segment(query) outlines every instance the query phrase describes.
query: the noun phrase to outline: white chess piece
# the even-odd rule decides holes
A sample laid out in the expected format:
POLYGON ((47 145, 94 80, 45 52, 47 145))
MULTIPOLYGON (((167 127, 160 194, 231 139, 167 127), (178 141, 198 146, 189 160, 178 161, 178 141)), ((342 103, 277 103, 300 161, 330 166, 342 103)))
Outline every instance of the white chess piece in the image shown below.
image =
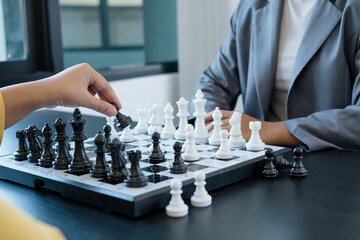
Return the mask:
POLYGON ((135 139, 135 137, 132 132, 130 128, 130 126, 127 126, 123 131, 120 137, 120 140, 125 143, 134 141, 135 139))
MULTIPOLYGON (((194 128, 192 124, 187 124, 185 128, 186 133, 187 132, 192 131, 190 132, 194 132, 194 128)), ((181 152, 182 151, 183 153, 186 149, 188 145, 188 141, 186 139, 183 144, 181 152)))
POLYGON ((215 154, 216 158, 221 159, 227 160, 233 158, 233 154, 229 146, 228 139, 228 131, 226 130, 221 130, 220 134, 221 140, 221 144, 218 150, 215 154))
POLYGON ((184 160, 187 161, 194 161, 199 160, 200 157, 198 152, 196 146, 194 138, 194 133, 190 131, 186 133, 186 140, 188 143, 185 152, 181 155, 184 160))
POLYGON ((118 132, 116 131, 115 124, 115 118, 116 120, 115 116, 110 116, 112 117, 106 117, 106 121, 108 121, 105 123, 111 127, 111 131, 110 134, 111 132, 110 139, 112 140, 117 137, 118 137, 118 132))
POLYGON ((222 118, 222 114, 218 107, 217 106, 212 115, 213 119, 212 125, 213 123, 214 128, 210 137, 208 140, 210 145, 214 145, 219 146, 221 142, 220 140, 220 136, 221 126, 223 124, 221 120, 222 118))
POLYGON ((170 102, 167 102, 167 103, 164 109, 165 116, 164 117, 165 121, 165 125, 164 128, 161 133, 161 138, 165 139, 169 139, 173 138, 176 131, 176 129, 174 125, 173 120, 174 119, 173 114, 174 110, 170 102))
MULTIPOLYGON (((159 146, 159 147, 164 154, 166 151, 166 147, 161 143, 161 139, 160 137, 159 146)), ((157 126, 154 126, 152 132, 154 133, 156 132, 160 134, 161 130, 161 127, 157 126)), ((152 152, 153 150, 153 145, 152 143, 149 147, 149 152, 152 152)))
POLYGON ((147 132, 148 127, 147 116, 147 110, 144 108, 139 108, 138 107, 137 112, 139 118, 138 123, 134 129, 136 134, 146 134, 147 132))
POLYGON ((205 183, 206 176, 204 172, 202 171, 196 171, 194 175, 195 183, 194 183, 196 187, 195 191, 192 197, 191 198, 191 202, 192 206, 197 207, 207 207, 211 205, 212 203, 212 198, 208 193, 205 188, 206 182, 205 183))
POLYGON ((195 111, 193 115, 196 117, 195 128, 195 132, 194 130, 195 135, 195 139, 196 143, 207 143, 210 135, 208 132, 206 127, 204 118, 206 114, 205 109, 204 107, 207 100, 205 98, 204 100, 204 95, 200 88, 198 89, 195 95, 195 100, 194 98, 193 102, 195 106, 195 111))
POLYGON ((184 202, 181 196, 182 192, 181 187, 182 189, 182 184, 180 180, 178 179, 172 179, 170 183, 170 187, 171 189, 170 194, 172 195, 171 199, 169 203, 166 207, 166 214, 170 217, 183 217, 187 215, 188 213, 188 207, 184 202))
POLYGON ((249 127, 252 132, 251 131, 251 136, 248 142, 247 144, 246 142, 246 149, 250 151, 260 151, 265 149, 265 143, 261 140, 259 132, 261 128, 261 122, 259 121, 252 121, 250 122, 249 123, 249 127))
POLYGON ((231 125, 229 142, 229 146, 232 148, 244 148, 246 142, 242 135, 241 128, 241 120, 242 114, 238 112, 234 112, 231 117, 229 121, 230 126, 231 125))
POLYGON ((152 131, 154 126, 160 126, 161 128, 161 123, 160 114, 161 110, 158 104, 154 104, 150 110, 148 112, 150 116, 149 122, 148 133, 150 135, 154 134, 153 133, 152 131))
POLYGON ((175 133, 175 139, 181 140, 185 140, 186 138, 186 132, 185 128, 188 123, 187 117, 189 116, 188 109, 187 111, 188 105, 189 102, 184 98, 182 96, 179 100, 179 101, 176 102, 178 107, 178 112, 176 116, 179 117, 179 126, 175 133))

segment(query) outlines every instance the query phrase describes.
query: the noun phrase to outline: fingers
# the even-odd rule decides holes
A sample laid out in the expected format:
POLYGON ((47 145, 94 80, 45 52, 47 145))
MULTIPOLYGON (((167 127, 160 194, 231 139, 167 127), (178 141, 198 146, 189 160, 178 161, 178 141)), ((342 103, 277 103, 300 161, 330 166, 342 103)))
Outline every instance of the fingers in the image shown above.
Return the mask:
POLYGON ((94 110, 110 117, 111 116, 115 116, 117 113, 117 111, 110 103, 97 98, 91 95, 90 95, 89 99, 84 106, 85 107, 90 108, 94 110))
POLYGON ((212 111, 208 113, 207 113, 204 118, 205 123, 206 125, 211 123, 213 120, 212 115, 213 111, 212 111))
POLYGON ((123 108, 119 100, 114 91, 110 85, 105 79, 103 76, 93 69, 91 67, 91 77, 90 82, 91 90, 97 93, 102 100, 107 101, 110 103, 115 103, 118 109, 119 109, 123 108))

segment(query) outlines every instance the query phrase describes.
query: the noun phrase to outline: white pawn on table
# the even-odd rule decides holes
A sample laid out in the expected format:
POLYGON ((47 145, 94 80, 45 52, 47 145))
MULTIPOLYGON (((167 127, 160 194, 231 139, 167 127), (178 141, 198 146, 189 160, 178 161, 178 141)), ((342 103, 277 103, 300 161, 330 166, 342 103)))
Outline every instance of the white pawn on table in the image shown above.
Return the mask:
POLYGON ((170 217, 183 217, 187 215, 188 213, 188 207, 184 202, 181 196, 182 192, 181 187, 182 189, 182 184, 180 180, 178 179, 172 179, 170 183, 170 187, 171 189, 170 194, 172 195, 169 203, 166 207, 166 214, 170 217))
POLYGON ((190 200, 191 200, 191 202, 192 206, 197 207, 207 207, 211 205, 212 203, 212 198, 208 193, 205 188, 206 182, 205 183, 206 176, 204 172, 202 171, 196 171, 194 175, 195 183, 194 183, 196 187, 195 191, 190 200))

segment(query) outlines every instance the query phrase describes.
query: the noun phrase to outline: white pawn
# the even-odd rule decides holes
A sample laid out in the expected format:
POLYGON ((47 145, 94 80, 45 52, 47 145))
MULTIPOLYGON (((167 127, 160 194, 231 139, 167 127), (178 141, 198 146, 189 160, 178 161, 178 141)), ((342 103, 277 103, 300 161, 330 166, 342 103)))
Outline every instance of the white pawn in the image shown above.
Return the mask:
POLYGON ((232 148, 244 148, 246 142, 242 135, 241 128, 241 118, 242 114, 238 112, 234 112, 231 117, 229 121, 229 123, 231 126, 229 142, 229 146, 232 148))
POLYGON ((112 140, 117 137, 118 137, 118 133, 115 128, 115 116, 111 116, 113 117, 106 117, 107 122, 105 123, 111 127, 111 133, 110 131, 111 135, 110 136, 111 140, 112 140))
MULTIPOLYGON (((187 124, 185 128, 186 133, 187 132, 192 131, 190 132, 194 132, 194 128, 192 124, 187 124)), ((186 139, 183 144, 181 152, 182 151, 183 153, 186 149, 188 145, 188 141, 186 139)))
POLYGON ((144 108, 139 108, 138 107, 137 112, 139 118, 138 123, 134 129, 136 134, 146 134, 147 132, 148 127, 147 116, 147 110, 144 108))
POLYGON ((191 202, 192 206, 197 207, 207 207, 211 205, 212 203, 212 198, 208 193, 205 188, 206 183, 205 181, 206 177, 203 171, 197 171, 194 176, 196 188, 194 193, 192 197, 191 198, 191 202))
POLYGON ((193 102, 195 106, 195 111, 193 115, 196 117, 195 126, 195 132, 194 130, 195 135, 195 139, 196 143, 207 143, 210 135, 206 127, 204 118, 206 114, 205 109, 206 99, 204 99, 204 95, 200 88, 198 89, 195 95, 195 100, 194 98, 193 102))
MULTIPOLYGON (((156 132, 160 134, 161 130, 161 127, 157 126, 154 126, 152 132, 154 133, 156 132)), ((166 151, 166 150, 165 146, 161 143, 161 139, 160 138, 159 146, 162 152, 165 153, 166 151)), ((153 150, 153 145, 152 143, 149 147, 149 151, 152 152, 153 150)))
POLYGON ((246 142, 246 149, 250 151, 260 151, 265 149, 265 143, 261 140, 259 132, 261 128, 261 122, 259 121, 252 121, 250 122, 249 123, 249 127, 252 132, 251 131, 251 136, 248 142, 247 144, 246 142))
POLYGON ((181 140, 185 140, 186 136, 186 132, 185 128, 188 123, 187 117, 189 116, 188 109, 187 111, 188 103, 189 103, 185 98, 181 97, 179 101, 176 102, 178 107, 178 112, 176 116, 179 117, 179 126, 175 133, 175 139, 181 140))
POLYGON ((188 213, 188 207, 184 202, 181 196, 182 192, 181 187, 182 189, 182 184, 180 180, 178 179, 172 179, 170 183, 170 187, 171 189, 170 194, 172 195, 171 199, 169 203, 166 207, 166 214, 170 217, 183 217, 187 215, 188 213))
POLYGON ((218 150, 219 151, 216 151, 215 155, 217 159, 222 159, 226 160, 231 159, 233 158, 233 154, 231 150, 230 149, 228 141, 228 131, 226 130, 221 130, 220 134, 221 140, 221 144, 218 150))
POLYGON ((164 117, 165 121, 165 125, 164 128, 161 133, 161 138, 165 139, 169 139, 173 138, 176 131, 176 129, 174 125, 173 120, 174 119, 173 114, 174 110, 170 102, 167 102, 167 103, 164 109, 165 116, 164 117))
POLYGON ((160 126, 161 128, 161 123, 160 114, 161 110, 158 104, 154 104, 153 106, 148 112, 150 116, 149 122, 148 133, 150 135, 154 134, 153 133, 152 131, 154 126, 160 126))
POLYGON ((135 137, 132 132, 130 128, 130 126, 127 126, 123 131, 120 137, 120 140, 125 143, 131 142, 135 140, 135 137))
POLYGON ((222 118, 222 114, 218 107, 217 106, 212 115, 213 119, 212 125, 213 123, 214 128, 210 137, 208 140, 210 145, 216 145, 216 146, 220 145, 221 141, 220 142, 220 137, 221 125, 223 124, 221 120, 222 118))
POLYGON ((200 157, 198 152, 196 146, 194 138, 194 133, 190 131, 186 133, 186 140, 188 143, 185 152, 181 155, 184 160, 187 161, 194 161, 199 160, 200 157))

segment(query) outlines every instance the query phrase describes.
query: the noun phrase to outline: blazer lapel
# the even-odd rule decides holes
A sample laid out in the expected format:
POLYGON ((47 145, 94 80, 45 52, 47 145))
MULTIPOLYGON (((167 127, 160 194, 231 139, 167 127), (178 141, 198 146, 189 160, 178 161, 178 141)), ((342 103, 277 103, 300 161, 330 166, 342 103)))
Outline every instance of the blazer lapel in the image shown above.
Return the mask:
POLYGON ((297 55, 292 75, 292 82, 290 90, 294 82, 294 81, 306 65, 319 49, 333 30, 340 20, 343 13, 338 9, 328 0, 318 0, 314 7, 313 11, 306 28, 302 39, 300 45, 297 55))
POLYGON ((282 13, 283 11, 284 0, 273 0, 271 1, 267 1, 267 4, 261 8, 257 9, 255 13, 255 30, 254 39, 255 47, 254 45, 255 57, 254 71, 256 90, 261 108, 262 120, 266 116, 270 101, 275 78, 276 76, 276 69, 278 53, 278 47, 281 24, 282 13))

